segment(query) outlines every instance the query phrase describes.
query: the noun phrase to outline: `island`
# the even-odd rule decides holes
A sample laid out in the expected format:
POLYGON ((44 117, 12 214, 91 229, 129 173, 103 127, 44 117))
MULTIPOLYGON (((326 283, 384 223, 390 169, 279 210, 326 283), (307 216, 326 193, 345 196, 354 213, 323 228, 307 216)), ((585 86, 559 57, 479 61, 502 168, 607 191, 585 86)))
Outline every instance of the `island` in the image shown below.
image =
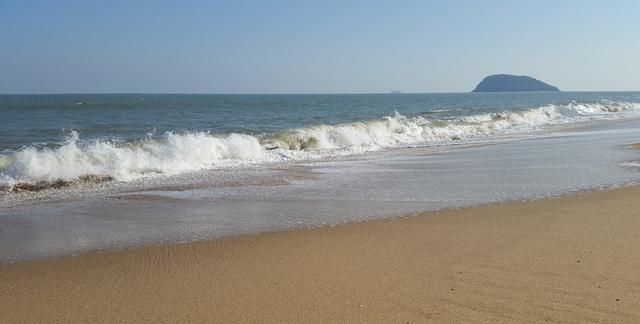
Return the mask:
POLYGON ((502 92, 525 91, 561 91, 556 87, 548 84, 531 77, 522 75, 497 74, 485 77, 476 87, 472 92, 502 92))

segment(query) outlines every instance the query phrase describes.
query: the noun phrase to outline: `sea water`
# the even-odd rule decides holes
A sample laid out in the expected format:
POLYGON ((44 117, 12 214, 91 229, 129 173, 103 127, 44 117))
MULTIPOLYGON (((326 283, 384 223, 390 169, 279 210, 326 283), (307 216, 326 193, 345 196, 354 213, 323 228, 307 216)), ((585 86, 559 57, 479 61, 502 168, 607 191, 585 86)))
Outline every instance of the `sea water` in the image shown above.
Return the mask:
POLYGON ((79 253, 94 250, 214 238, 232 235, 337 224, 426 211, 504 201, 541 198, 586 189, 624 185, 638 180, 638 151, 625 148, 626 144, 640 141, 640 93, 561 93, 386 94, 356 95, 86 95, 0 96, 0 239, 0 261, 7 262, 79 253), (57 181, 64 186, 46 186, 57 181))
POLYGON ((415 145, 444 144, 466 139, 529 131, 551 125, 597 119, 617 119, 640 113, 640 93, 554 93, 386 94, 348 95, 50 95, 0 96, 0 187, 9 190, 14 184, 74 180, 86 176, 96 176, 123 181, 223 167, 289 160, 307 160, 329 156, 351 155, 393 147, 415 145))

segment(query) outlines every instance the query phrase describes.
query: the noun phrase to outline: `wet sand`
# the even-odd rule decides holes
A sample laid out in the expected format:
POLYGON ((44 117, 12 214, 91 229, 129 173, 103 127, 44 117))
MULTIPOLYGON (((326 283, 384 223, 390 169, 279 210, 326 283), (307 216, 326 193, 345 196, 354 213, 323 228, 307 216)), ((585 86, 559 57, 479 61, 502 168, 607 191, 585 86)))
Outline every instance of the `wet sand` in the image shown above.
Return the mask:
POLYGON ((382 220, 336 227, 249 236, 225 240, 146 248, 0 266, 0 323, 379 323, 587 323, 640 323, 640 186, 553 199, 454 210, 389 220, 382 220))
POLYGON ((630 149, 640 149, 640 143, 635 143, 631 144, 628 144, 626 147, 630 149))

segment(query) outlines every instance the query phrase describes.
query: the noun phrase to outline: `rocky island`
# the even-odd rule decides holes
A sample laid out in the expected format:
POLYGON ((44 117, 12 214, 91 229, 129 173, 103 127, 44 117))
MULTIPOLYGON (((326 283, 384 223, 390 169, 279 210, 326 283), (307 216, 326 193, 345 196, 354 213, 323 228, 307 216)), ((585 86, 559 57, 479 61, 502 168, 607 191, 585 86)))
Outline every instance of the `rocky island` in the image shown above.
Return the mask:
POLYGON ((501 92, 524 91, 561 91, 556 87, 548 84, 528 76, 524 76, 504 74, 497 74, 485 77, 476 87, 472 92, 501 92))

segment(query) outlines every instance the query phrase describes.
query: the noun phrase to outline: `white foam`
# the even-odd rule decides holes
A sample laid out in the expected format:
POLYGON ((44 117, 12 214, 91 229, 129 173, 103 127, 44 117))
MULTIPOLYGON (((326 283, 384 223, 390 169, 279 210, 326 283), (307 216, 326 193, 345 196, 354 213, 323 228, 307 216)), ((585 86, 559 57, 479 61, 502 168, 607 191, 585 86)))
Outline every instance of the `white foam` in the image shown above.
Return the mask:
POLYGON ((622 166, 636 168, 640 168, 640 161, 629 161, 621 164, 622 166))
POLYGON ((640 111, 640 103, 604 102, 591 104, 571 103, 567 105, 550 105, 517 112, 492 113, 460 117, 454 120, 433 120, 423 116, 407 117, 399 114, 374 120, 333 125, 323 125, 294 129, 258 136, 239 134, 212 134, 205 132, 167 133, 160 138, 122 144, 104 140, 81 141, 78 133, 72 132, 62 146, 54 149, 29 147, 7 156, 0 156, 0 186, 9 186, 22 182, 32 183, 45 181, 70 180, 86 175, 108 176, 121 181, 126 181, 154 175, 170 175, 212 168, 293 159, 299 160, 330 156, 354 154, 397 146, 448 142, 449 141, 527 131, 553 124, 566 123, 602 118, 623 118, 626 112, 640 111))
POLYGON ((225 136, 215 136, 205 133, 188 133, 182 134, 168 133, 160 140, 149 140, 122 146, 111 142, 99 140, 87 143, 80 143, 77 132, 72 132, 65 144, 56 149, 38 149, 31 147, 15 153, 13 162, 2 173, 4 180, 9 185, 20 182, 30 182, 51 181, 59 179, 71 180, 84 175, 109 176, 121 181, 133 180, 145 175, 156 174, 164 174, 168 175, 207 168, 245 162, 250 162, 264 159, 264 150, 255 137, 238 134, 232 134, 225 136))

